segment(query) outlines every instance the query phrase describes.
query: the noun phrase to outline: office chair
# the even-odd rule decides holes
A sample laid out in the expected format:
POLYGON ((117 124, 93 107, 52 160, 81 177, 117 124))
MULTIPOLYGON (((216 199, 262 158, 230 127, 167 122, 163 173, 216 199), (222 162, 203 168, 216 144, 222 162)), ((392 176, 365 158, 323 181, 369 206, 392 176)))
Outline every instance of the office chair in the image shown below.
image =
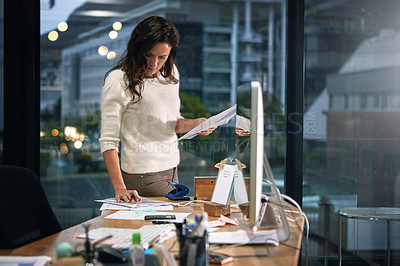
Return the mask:
POLYGON ((52 234, 61 231, 61 227, 54 214, 48 201, 39 179, 35 173, 28 169, 16 166, 0 166, 0 249, 12 249, 34 241, 52 234))

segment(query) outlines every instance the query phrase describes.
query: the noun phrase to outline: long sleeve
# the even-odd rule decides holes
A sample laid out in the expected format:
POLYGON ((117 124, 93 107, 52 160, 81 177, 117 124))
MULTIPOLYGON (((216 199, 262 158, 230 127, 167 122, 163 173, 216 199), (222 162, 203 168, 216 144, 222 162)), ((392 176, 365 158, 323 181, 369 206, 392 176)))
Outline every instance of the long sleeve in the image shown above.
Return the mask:
POLYGON ((127 95, 125 85, 122 78, 120 77, 124 73, 121 71, 112 71, 106 79, 103 88, 102 96, 101 133, 100 141, 101 147, 101 152, 103 152, 110 149, 114 149, 118 151, 119 147, 120 137, 120 133, 122 114, 126 108, 127 104, 131 101, 131 97, 127 95))

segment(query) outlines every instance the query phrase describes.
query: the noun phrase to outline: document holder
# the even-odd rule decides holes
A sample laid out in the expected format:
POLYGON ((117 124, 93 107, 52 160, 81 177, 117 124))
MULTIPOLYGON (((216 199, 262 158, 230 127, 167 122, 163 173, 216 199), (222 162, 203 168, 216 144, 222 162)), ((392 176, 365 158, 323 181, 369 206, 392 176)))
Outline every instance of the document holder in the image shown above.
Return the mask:
POLYGON ((219 163, 215 166, 220 169, 219 170, 213 194, 211 200, 212 203, 216 203, 224 206, 228 206, 233 190, 234 178, 236 170, 235 164, 231 161, 228 162, 226 158, 219 163))

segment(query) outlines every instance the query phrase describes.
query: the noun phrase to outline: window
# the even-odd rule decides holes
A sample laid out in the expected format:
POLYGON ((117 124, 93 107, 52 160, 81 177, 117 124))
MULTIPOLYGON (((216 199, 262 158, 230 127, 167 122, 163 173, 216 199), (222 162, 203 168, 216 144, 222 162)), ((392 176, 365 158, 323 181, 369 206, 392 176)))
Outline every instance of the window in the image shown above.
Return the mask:
MULTIPOLYGON (((377 206, 400 207, 399 196, 399 136, 400 116, 399 109, 400 103, 399 80, 395 74, 400 63, 397 59, 400 55, 399 43, 400 27, 398 16, 400 9, 400 1, 386 0, 377 2, 360 0, 342 1, 305 1, 305 40, 308 45, 305 51, 305 62, 319 62, 305 65, 305 101, 315 114, 320 131, 317 139, 304 136, 304 180, 314 192, 318 207, 305 205, 304 210, 310 217, 311 239, 308 257, 316 264, 319 257, 337 257, 337 210, 346 207, 373 207, 377 206), (326 94, 329 101, 317 96, 326 94), (321 247, 321 238, 324 242, 321 247)), ((359 224, 360 231, 348 222, 341 237, 348 236, 344 248, 347 253, 344 264, 383 264, 386 248, 386 228, 384 224, 376 225, 359 224)), ((391 245, 399 245, 399 223, 392 223, 391 245)), ((309 196, 304 195, 303 202, 310 202, 309 196)))
POLYGON ((343 111, 346 107, 346 96, 344 95, 332 95, 331 98, 331 109, 334 110, 339 111, 343 111))
MULTIPOLYGON (((112 1, 99 5, 91 2, 66 0, 55 2, 54 6, 42 5, 41 60, 42 91, 41 130, 41 180, 57 216, 64 228, 99 214, 99 205, 93 200, 115 196, 99 149, 100 104, 104 75, 118 60, 124 51, 131 32, 138 22, 147 16, 160 15, 174 22, 180 32, 181 40, 176 64, 180 72, 181 112, 186 118, 207 117, 222 111, 233 104, 231 97, 238 85, 250 80, 257 80, 262 83, 268 100, 268 116, 283 116, 284 97, 283 86, 285 78, 282 69, 285 50, 282 46, 282 34, 284 30, 281 16, 287 1, 267 2, 231 1, 165 1, 155 9, 151 3, 132 1, 112 1), (115 21, 122 21, 122 28, 117 30, 118 36, 113 40, 109 35, 115 21), (118 16, 113 17, 96 16, 95 11, 101 8, 118 16), (64 19, 69 26, 66 32, 58 30, 56 25, 64 19), (58 33, 58 39, 51 41, 46 37, 52 30, 58 33), (63 17, 54 15, 60 10, 65 10, 63 17)), ((190 195, 194 195, 194 176, 217 176, 215 164, 227 157, 226 137, 222 127, 212 135, 183 141, 180 145, 181 159, 178 169, 180 182, 189 187, 190 195)), ((278 179, 283 179, 284 155, 284 139, 273 124, 274 133, 269 136, 271 163, 278 179)))

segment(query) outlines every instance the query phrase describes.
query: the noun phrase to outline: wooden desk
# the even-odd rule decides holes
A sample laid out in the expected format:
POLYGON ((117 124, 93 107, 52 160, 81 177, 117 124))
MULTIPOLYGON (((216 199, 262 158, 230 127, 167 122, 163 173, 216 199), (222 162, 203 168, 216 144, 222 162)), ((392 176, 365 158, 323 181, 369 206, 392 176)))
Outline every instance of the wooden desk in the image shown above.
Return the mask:
MULTIPOLYGON (((249 245, 237 247, 232 247, 210 246, 210 254, 214 251, 235 256, 234 261, 227 265, 286 265, 298 265, 298 261, 301 247, 302 236, 304 220, 300 219, 296 223, 289 222, 291 230, 290 238, 279 246, 268 245, 268 249, 263 245, 249 245)), ((57 265, 56 248, 61 242, 67 242, 72 244, 73 246, 83 242, 82 238, 77 240, 76 236, 84 233, 83 223, 64 230, 60 232, 13 250, 0 250, 0 255, 21 256, 35 256, 44 255, 52 257, 53 261, 57 265)), ((91 229, 101 227, 130 228, 134 229, 139 228, 144 225, 149 225, 152 221, 126 220, 115 220, 105 219, 103 218, 114 211, 103 211, 102 215, 87 221, 91 229)), ((202 204, 191 204, 190 206, 182 207, 174 207, 174 212, 181 212, 202 213, 202 204)), ((172 246, 171 253, 176 255, 179 251, 179 245, 174 243, 175 239, 170 239, 164 243, 169 250, 172 246)), ((242 222, 239 226, 229 225, 219 230, 230 231, 235 231, 241 228, 246 229, 249 227, 242 222)), ((231 217, 241 218, 242 214, 238 211, 231 214, 231 217)), ((218 218, 209 216, 209 220, 214 220, 218 218)), ((163 197, 162 200, 168 200, 163 197)))

